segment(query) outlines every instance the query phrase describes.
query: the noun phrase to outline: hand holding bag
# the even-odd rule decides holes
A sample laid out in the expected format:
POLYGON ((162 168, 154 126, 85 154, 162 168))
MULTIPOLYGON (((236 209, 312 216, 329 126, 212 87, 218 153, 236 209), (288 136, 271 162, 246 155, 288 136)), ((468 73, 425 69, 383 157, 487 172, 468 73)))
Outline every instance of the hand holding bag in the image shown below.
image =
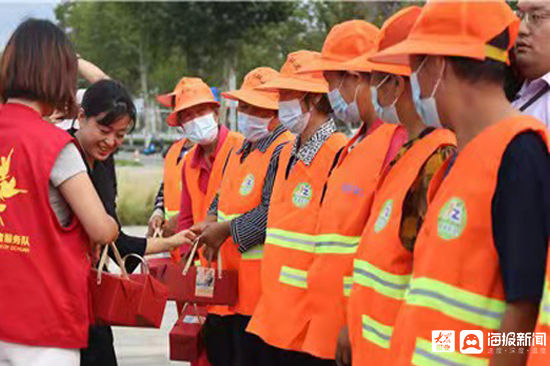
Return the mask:
POLYGON ((236 303, 238 294, 238 273, 234 270, 222 270, 222 260, 221 251, 218 251, 217 264, 217 270, 210 267, 210 262, 208 267, 196 266, 190 267, 198 247, 200 237, 195 240, 186 264, 183 270, 182 275, 184 280, 178 295, 180 295, 177 300, 185 302, 190 302, 199 304, 220 305, 233 305, 236 303))

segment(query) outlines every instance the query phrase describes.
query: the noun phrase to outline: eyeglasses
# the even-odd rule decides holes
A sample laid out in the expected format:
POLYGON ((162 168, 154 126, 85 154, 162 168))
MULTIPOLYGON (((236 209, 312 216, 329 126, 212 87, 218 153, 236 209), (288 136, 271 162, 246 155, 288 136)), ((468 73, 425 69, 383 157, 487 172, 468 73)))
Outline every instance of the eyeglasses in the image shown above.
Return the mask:
POLYGON ((524 22, 528 25, 534 26, 538 26, 542 24, 546 20, 550 19, 550 12, 540 11, 526 12, 519 10, 517 12, 516 10, 516 15, 520 18, 522 22, 524 22))

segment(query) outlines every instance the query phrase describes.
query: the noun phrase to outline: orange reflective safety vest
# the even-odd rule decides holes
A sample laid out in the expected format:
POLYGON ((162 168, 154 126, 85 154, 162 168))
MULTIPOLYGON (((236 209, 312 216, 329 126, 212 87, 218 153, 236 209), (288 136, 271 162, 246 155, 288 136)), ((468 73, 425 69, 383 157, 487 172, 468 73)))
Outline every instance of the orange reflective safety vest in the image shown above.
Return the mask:
POLYGON ((539 350, 542 346, 533 343, 529 354, 529 358, 527 364, 529 366, 546 366, 550 364, 550 353, 548 348, 546 348, 550 338, 550 257, 547 261, 546 278, 543 295, 540 305, 539 313, 537 323, 535 330, 536 337, 545 332, 545 342, 544 347, 546 352, 542 354, 539 350))
POLYGON ((441 129, 433 131, 413 144, 389 171, 377 189, 372 207, 372 213, 363 231, 353 266, 353 287, 350 294, 348 312, 348 327, 352 349, 353 365, 363 365, 367 364, 380 365, 390 364, 389 349, 392 328, 412 273, 412 252, 403 247, 400 236, 403 203, 411 186, 417 178, 423 166, 438 148, 456 145, 456 137, 448 130, 441 129))
MULTIPOLYGON (((269 147, 263 152, 257 149, 253 151, 241 162, 242 155, 234 152, 230 155, 220 187, 218 206, 218 222, 231 220, 255 208, 261 203, 264 178, 274 151, 279 145, 289 142, 294 137, 291 133, 286 131, 273 141, 269 147)), ((237 304, 230 309, 239 314, 251 316, 259 299, 261 286, 260 281, 260 266, 263 253, 263 243, 257 245, 241 255, 231 236, 223 243, 223 249, 227 259, 223 263, 224 267, 239 270, 239 291, 237 304)))
POLYGON ((257 335, 270 345, 280 348, 300 351, 310 313, 307 304, 307 280, 308 270, 313 260, 315 245, 314 237, 321 199, 325 183, 337 153, 346 143, 345 136, 337 132, 327 139, 308 167, 299 159, 287 177, 287 171, 294 144, 288 144, 282 149, 270 203, 264 252, 261 268, 261 279, 262 293, 247 330, 257 335))
POLYGON ((171 145, 164 159, 164 168, 163 187, 165 216, 165 220, 169 220, 178 214, 180 208, 182 184, 181 183, 182 175, 183 157, 178 163, 178 159, 186 141, 186 139, 180 139, 171 145))
POLYGON ((221 181, 223 173, 223 168, 231 152, 239 148, 244 138, 240 133, 229 131, 227 136, 222 146, 216 156, 213 163, 209 180, 207 192, 202 192, 199 186, 199 179, 200 171, 199 167, 192 167, 191 161, 199 145, 195 145, 186 155, 185 172, 186 183, 192 202, 193 223, 197 223, 202 222, 206 217, 208 209, 218 191, 221 181))
MULTIPOLYGON (((540 122, 529 116, 515 116, 488 127, 468 143, 458 155, 452 168, 444 179, 450 161, 446 162, 432 179, 428 195, 429 205, 423 225, 415 243, 413 272, 393 329, 381 327, 372 321, 366 332, 384 331, 382 338, 390 336, 390 357, 396 365, 423 365, 446 364, 483 365, 488 364, 491 356, 485 347, 481 354, 465 354, 460 352, 460 332, 465 329, 482 331, 484 339, 489 331, 499 330, 506 305, 498 254, 493 240, 491 206, 498 177, 498 171, 503 154, 513 138, 522 132, 535 131, 546 141, 546 129, 540 122), (433 330, 452 330, 455 335, 455 352, 432 352, 432 334, 433 330)), ((386 277, 385 285, 403 281, 397 276, 386 277)))
POLYGON ((316 230, 314 259, 307 276, 307 293, 310 310, 310 319, 302 350, 317 357, 334 360, 339 329, 346 324, 346 304, 351 282, 353 256, 357 249, 361 233, 369 216, 373 196, 394 133, 398 126, 394 124, 382 124, 362 140, 350 152, 349 147, 353 145, 360 135, 357 135, 348 143, 342 153, 337 166, 333 170, 327 182, 326 192, 320 210, 316 230))
MULTIPOLYGON (((244 139, 242 135, 236 132, 229 131, 223 144, 215 157, 209 179, 207 193, 202 192, 199 186, 200 167, 192 168, 191 160, 195 153, 195 149, 200 148, 196 144, 185 156, 186 162, 184 167, 186 183, 192 203, 193 223, 201 223, 206 218, 208 209, 219 189, 223 174, 225 164, 232 151, 236 151, 241 145, 244 139)), ((234 313, 229 311, 227 306, 209 306, 207 312, 222 315, 229 315, 234 313)), ((207 261, 202 255, 202 251, 199 251, 199 259, 195 262, 195 266, 207 265, 207 261)), ((223 247, 221 253, 223 263, 226 256, 225 251, 223 247)))

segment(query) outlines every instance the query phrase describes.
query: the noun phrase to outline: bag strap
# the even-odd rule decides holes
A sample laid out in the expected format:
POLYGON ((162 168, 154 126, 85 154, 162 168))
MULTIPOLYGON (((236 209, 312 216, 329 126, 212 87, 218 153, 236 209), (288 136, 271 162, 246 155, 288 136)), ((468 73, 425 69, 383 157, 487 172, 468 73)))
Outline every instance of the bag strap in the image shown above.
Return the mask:
POLYGON ((138 259, 141 263, 140 268, 141 266, 141 273, 144 274, 149 274, 149 267, 147 261, 141 256, 135 253, 130 253, 128 254, 122 258, 122 262, 123 268, 127 268, 125 266, 126 261, 128 257, 134 257, 138 259))
MULTIPOLYGON (((195 314, 198 320, 202 327, 204 324, 204 322, 198 311, 198 308, 196 303, 192 303, 195 311, 195 314)), ((179 315, 180 319, 181 319, 186 309, 189 304, 189 302, 185 302, 182 309, 181 313, 179 315)))
POLYGON ((121 270, 122 276, 125 278, 129 278, 125 268, 123 259, 122 259, 118 250, 114 242, 112 242, 104 246, 100 259, 98 266, 97 280, 97 284, 100 285, 101 283, 101 279, 105 264, 108 262, 108 252, 109 246, 113 251, 114 257, 121 270))
POLYGON ((519 108, 519 111, 523 112, 524 111, 543 96, 545 94, 550 90, 550 85, 546 83, 545 83, 544 87, 543 87, 530 99, 519 108))
POLYGON ((163 231, 162 229, 157 227, 157 229, 156 227, 152 236, 152 238, 162 238, 163 236, 163 231))
MULTIPOLYGON (((193 261, 193 259, 195 255, 198 248, 198 244, 200 239, 200 236, 195 239, 195 240, 192 245, 192 247, 183 270, 182 273, 184 276, 187 275, 189 269, 193 261)), ((222 264, 221 247, 219 251, 218 249, 217 262, 217 266, 218 278, 221 279, 222 277, 222 264)), ((208 264, 210 268, 210 261, 208 264)))

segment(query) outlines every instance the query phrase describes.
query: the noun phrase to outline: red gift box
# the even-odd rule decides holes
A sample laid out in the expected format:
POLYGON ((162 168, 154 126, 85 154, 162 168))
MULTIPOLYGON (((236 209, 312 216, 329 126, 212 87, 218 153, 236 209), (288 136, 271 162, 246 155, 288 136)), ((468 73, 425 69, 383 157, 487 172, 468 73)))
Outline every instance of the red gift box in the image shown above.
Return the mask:
POLYGON ((167 300, 168 291, 165 285, 154 278, 149 274, 149 269, 146 262, 141 256, 134 254, 129 254, 124 257, 122 263, 124 269, 127 256, 133 256, 142 261, 142 273, 129 275, 131 280, 138 283, 142 286, 141 293, 138 301, 133 304, 135 306, 136 322, 136 326, 160 328, 167 300))
POLYGON ((219 305, 235 305, 237 301, 238 291, 238 272, 234 270, 222 270, 222 259, 220 251, 218 251, 217 265, 217 269, 206 267, 190 266, 198 245, 198 237, 193 246, 185 267, 181 275, 182 279, 181 283, 175 290, 175 300, 182 302, 188 302, 200 304, 219 305))
POLYGON ((169 300, 180 300, 181 298, 182 287, 185 285, 184 280, 182 275, 183 265, 175 263, 171 258, 155 258, 149 260, 148 263, 151 276, 152 276, 166 286, 168 292, 167 296, 169 300))
MULTIPOLYGON (((92 269, 89 279, 89 284, 92 302, 92 310, 96 324, 130 326, 160 327, 166 301, 166 290, 163 285, 154 279, 148 273, 129 275, 125 272, 124 261, 113 243, 104 248, 99 264, 98 269, 92 269), (112 248, 122 273, 121 275, 103 272, 109 246, 112 248)), ((143 261, 141 257, 131 254, 138 257, 143 261)))
POLYGON ((204 357, 204 348, 201 335, 201 329, 207 315, 206 308, 197 306, 196 304, 192 304, 186 303, 184 306, 180 316, 169 334, 170 350, 170 360, 179 361, 196 361, 204 357))

